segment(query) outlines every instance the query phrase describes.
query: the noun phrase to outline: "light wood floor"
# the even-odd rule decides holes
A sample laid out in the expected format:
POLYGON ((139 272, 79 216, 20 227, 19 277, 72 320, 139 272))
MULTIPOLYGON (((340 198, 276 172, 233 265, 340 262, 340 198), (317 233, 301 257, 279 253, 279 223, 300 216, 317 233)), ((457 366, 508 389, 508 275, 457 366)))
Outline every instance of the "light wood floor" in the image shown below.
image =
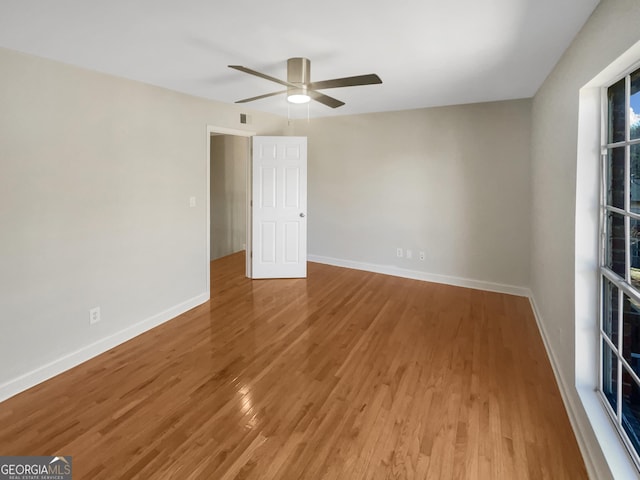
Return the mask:
POLYGON ((246 280, 243 275, 243 257, 240 253, 212 263, 213 300, 82 365, 0 404, 0 455, 73 455, 74 479, 384 479, 584 479, 587 475, 527 299, 422 282, 310 263, 308 280, 246 280))

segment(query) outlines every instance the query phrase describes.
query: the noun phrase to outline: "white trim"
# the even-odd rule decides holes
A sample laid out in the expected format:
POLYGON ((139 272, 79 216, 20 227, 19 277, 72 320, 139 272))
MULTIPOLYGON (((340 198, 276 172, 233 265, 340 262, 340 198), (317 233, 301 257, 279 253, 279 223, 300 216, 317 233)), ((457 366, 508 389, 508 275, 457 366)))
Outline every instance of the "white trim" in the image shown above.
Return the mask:
POLYGON ((342 267, 394 276, 430 282, 488 291, 508 294, 526 297, 530 297, 530 290, 525 287, 507 285, 484 281, 424 272, 406 269, 389 265, 380 265, 308 254, 308 261, 342 267))
POLYGON ((205 281, 206 291, 211 292, 211 273, 210 269, 211 255, 211 176, 211 136, 214 131, 211 126, 207 125, 206 128, 206 136, 205 140, 206 144, 205 148, 206 156, 206 241, 205 248, 206 276, 205 281))
POLYGON ((214 133, 225 135, 249 137, 255 136, 258 133, 254 131, 236 129, 224 127, 215 126, 211 125, 207 125, 207 130, 209 134, 214 133))
MULTIPOLYGON (((640 467, 640 454, 633 444, 623 426, 623 371, 627 371, 636 383, 640 383, 640 379, 622 354, 624 333, 624 300, 625 294, 631 299, 640 299, 640 294, 631 283, 631 220, 636 215, 631 215, 630 176, 630 106, 631 74, 635 73, 638 69, 627 72, 623 78, 607 82, 602 88, 601 143, 604 153, 614 145, 618 148, 624 148, 624 204, 622 212, 616 212, 623 216, 624 223, 625 265, 624 279, 606 267, 606 260, 601 249, 598 267, 600 276, 610 281, 618 290, 618 342, 615 346, 602 330, 603 318, 602 306, 599 309, 598 341, 601 361, 597 367, 599 380, 598 387, 598 396, 604 404, 604 409, 610 417, 611 423, 616 429, 628 456, 635 464, 636 472, 640 467), (607 93, 611 87, 622 81, 624 82, 624 139, 618 142, 608 143, 610 135, 608 128, 610 121, 607 93), (609 371, 603 372, 602 354, 602 339, 608 344, 617 366, 616 396, 617 400, 615 413, 607 402, 601 380, 604 374, 612 375, 609 371)), ((603 228, 607 223, 604 215, 611 210, 609 206, 606 191, 609 187, 607 178, 600 182, 602 190, 600 197, 601 204, 599 208, 603 213, 600 217, 600 231, 606 232, 603 238, 605 245, 611 232, 603 228)), ((601 306, 603 290, 599 289, 598 296, 601 306)), ((600 172, 608 172, 606 166, 600 172)))
POLYGON ((599 326, 596 321, 600 314, 600 291, 599 256, 603 246, 600 217, 602 201, 600 197, 603 168, 603 143, 606 93, 603 89, 637 68, 640 51, 640 42, 637 43, 581 88, 579 94, 576 176, 575 247, 574 332, 573 370, 569 371, 568 359, 562 357, 568 354, 559 349, 555 357, 551 345, 558 327, 553 323, 546 323, 533 301, 534 312, 572 424, 590 476, 595 479, 608 478, 636 479, 640 477, 596 390, 599 380, 598 374, 600 361, 599 336, 599 326), (573 373, 574 378, 563 378, 560 372, 563 365, 566 376, 573 373), (543 329, 544 324, 549 331, 543 329))
POLYGON ((246 177, 245 181, 246 197, 246 212, 245 219, 246 223, 245 227, 246 231, 245 248, 245 276, 251 280, 253 277, 252 267, 253 233, 253 152, 253 141, 254 135, 248 141, 247 149, 248 153, 246 161, 246 177))
POLYGON ((208 301, 211 295, 207 291, 155 315, 99 340, 61 357, 20 376, 0 385, 0 402, 58 375, 129 340, 166 322, 191 309, 208 301))

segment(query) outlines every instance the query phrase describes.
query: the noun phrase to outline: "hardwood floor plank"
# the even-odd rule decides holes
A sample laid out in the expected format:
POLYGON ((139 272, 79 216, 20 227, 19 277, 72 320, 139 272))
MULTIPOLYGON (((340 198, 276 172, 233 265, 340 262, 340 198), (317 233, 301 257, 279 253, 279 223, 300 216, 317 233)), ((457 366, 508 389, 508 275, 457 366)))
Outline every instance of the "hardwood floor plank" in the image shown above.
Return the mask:
POLYGON ((211 262, 212 300, 110 351, 0 404, 0 453, 7 455, 72 454, 75 479, 350 479, 585 479, 587 475, 530 307, 525 298, 435 284, 310 263, 308 279, 250 281, 244 277, 244 255, 237 254, 211 262))

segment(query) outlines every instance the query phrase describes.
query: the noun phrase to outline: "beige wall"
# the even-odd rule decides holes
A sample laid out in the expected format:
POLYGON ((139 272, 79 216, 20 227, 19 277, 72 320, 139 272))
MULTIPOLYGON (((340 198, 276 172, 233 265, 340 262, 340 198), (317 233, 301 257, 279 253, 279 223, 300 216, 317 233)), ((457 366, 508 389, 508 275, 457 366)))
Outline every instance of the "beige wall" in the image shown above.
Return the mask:
POLYGON ((136 82, 129 81, 6 50, 0 49, 0 334, 0 398, 28 385, 30 381, 66 368, 208 297, 207 188, 207 125, 254 130, 262 134, 283 134, 287 123, 282 118, 177 93, 136 82), (89 326, 89 308, 101 306, 102 322, 89 326), (239 112, 251 113, 252 125, 240 125, 239 112), (196 197, 196 208, 188 207, 191 196, 196 197))
POLYGON ((530 145, 530 100, 511 101, 319 119, 296 122, 296 134, 308 135, 308 211, 309 253, 313 256, 416 272, 442 276, 449 280, 474 280, 506 286, 527 287, 529 283, 530 145), (397 247, 412 250, 413 259, 397 258, 397 247), (426 252, 425 262, 418 259, 418 251, 426 252))
POLYGON ((532 215, 531 286, 540 321, 576 431, 593 478, 638 478, 611 426, 594 394, 597 364, 597 350, 597 254, 597 213, 599 108, 594 108, 595 126, 591 131, 593 137, 587 155, 578 156, 579 90, 640 39, 640 3, 636 0, 603 0, 563 56, 534 98, 532 122, 532 215), (589 323, 576 328, 576 298, 582 311, 585 307, 592 313, 589 323), (576 277, 582 282, 587 277, 592 287, 588 292, 576 287, 576 277), (577 378, 577 369, 589 373, 589 379, 577 378), (578 171, 595 170, 595 175, 577 175, 578 171), (607 460, 603 454, 603 448, 608 449, 607 460), (576 236, 576 225, 579 225, 580 236, 576 236), (575 202, 577 191, 582 201, 575 202), (600 438, 599 443, 594 428, 600 438))
POLYGON ((247 168, 250 138, 227 135, 212 135, 211 140, 211 209, 211 260, 244 250, 246 242, 246 224, 247 168))

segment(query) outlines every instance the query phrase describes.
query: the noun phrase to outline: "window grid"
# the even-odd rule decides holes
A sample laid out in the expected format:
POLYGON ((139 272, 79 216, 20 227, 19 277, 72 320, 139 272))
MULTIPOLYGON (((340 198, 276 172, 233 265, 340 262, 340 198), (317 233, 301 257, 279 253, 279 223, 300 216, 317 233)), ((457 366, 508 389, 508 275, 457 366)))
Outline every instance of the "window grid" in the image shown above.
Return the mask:
POLYGON ((632 77, 640 74, 640 69, 620 79, 603 92, 604 127, 602 145, 600 239, 600 297, 598 390, 604 405, 629 451, 636 465, 640 470, 640 398, 633 399, 640 391, 640 379, 633 365, 640 371, 640 352, 632 352, 631 335, 633 318, 640 319, 640 279, 633 277, 633 262, 638 263, 640 235, 637 223, 640 219, 640 209, 632 204, 632 181, 640 180, 632 176, 631 169, 639 170, 640 165, 631 165, 631 150, 633 145, 640 144, 640 138, 631 139, 631 105, 632 77), (619 95, 622 81, 624 81, 624 103, 616 105, 615 96, 619 95), (624 139, 620 140, 620 120, 624 121, 624 139), (621 173, 619 164, 621 149, 625 149, 621 173), (629 350, 629 362, 625 356, 627 346, 629 350), (622 205, 619 198, 620 193, 624 195, 622 205), (633 247, 636 257, 631 256, 633 247), (620 264, 623 259, 623 272, 620 264), (618 251, 622 245, 623 252, 618 251), (615 377, 615 393, 613 382, 615 377))

